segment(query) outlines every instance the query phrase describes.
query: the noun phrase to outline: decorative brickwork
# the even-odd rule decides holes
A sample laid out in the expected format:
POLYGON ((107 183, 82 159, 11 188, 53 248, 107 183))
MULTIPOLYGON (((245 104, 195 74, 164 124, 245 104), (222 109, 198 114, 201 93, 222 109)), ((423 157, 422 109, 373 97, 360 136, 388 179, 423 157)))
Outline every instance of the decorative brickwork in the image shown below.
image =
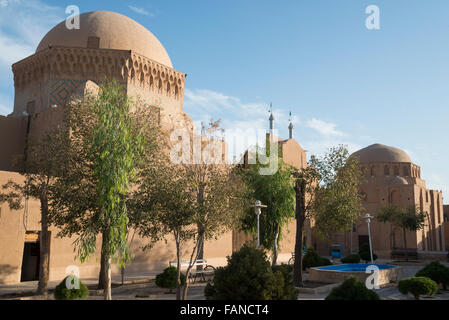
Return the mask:
MULTIPOLYGON (((43 83, 48 83, 48 99, 49 105, 40 107, 44 109, 50 105, 63 103, 68 96, 82 83, 89 79, 99 84, 106 79, 116 79, 126 87, 131 84, 152 96, 166 97, 182 103, 184 94, 185 74, 129 50, 120 50, 64 47, 50 47, 18 62, 13 65, 14 81, 16 92, 25 92, 28 87, 39 86, 43 83)), ((33 98, 25 96, 25 100, 33 98)))

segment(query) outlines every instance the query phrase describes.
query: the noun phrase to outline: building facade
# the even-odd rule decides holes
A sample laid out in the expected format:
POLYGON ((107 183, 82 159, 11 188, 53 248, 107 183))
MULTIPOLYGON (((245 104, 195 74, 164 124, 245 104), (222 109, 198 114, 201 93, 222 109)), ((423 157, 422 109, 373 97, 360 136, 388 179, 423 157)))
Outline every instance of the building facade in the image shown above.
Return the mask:
MULTIPOLYGON (((90 92, 95 92, 105 79, 114 79, 122 85, 128 95, 158 109, 160 125, 168 131, 175 128, 186 129, 193 134, 193 121, 182 109, 186 74, 174 69, 171 60, 163 46, 153 34, 135 21, 118 13, 102 11, 80 14, 80 29, 67 29, 64 20, 48 32, 39 44, 35 53, 13 65, 15 95, 13 112, 9 116, 0 118, 0 185, 5 184, 9 179, 18 182, 24 181, 14 164, 14 158, 25 153, 27 141, 38 138, 50 128, 63 120, 64 106, 90 92)), ((38 270, 40 246, 40 204, 38 200, 27 199, 22 210, 11 210, 6 202, 0 205, 0 283, 13 283, 38 279, 38 270)), ((101 236, 97 242, 97 254, 84 264, 76 260, 73 244, 74 238, 57 238, 57 228, 50 227, 50 281, 65 278, 67 266, 79 266, 81 278, 98 276, 101 242, 101 236)), ((136 234, 130 246, 134 258, 126 272, 160 272, 176 257, 174 241, 160 242, 152 250, 144 252, 141 248, 148 243, 136 234)), ((205 244, 205 256, 212 265, 219 265, 226 261, 226 256, 232 253, 232 231, 217 240, 205 244)), ((117 274, 119 269, 113 269, 117 274)))
MULTIPOLYGON (((379 144, 374 144, 356 152, 352 155, 359 157, 361 166, 364 176, 360 191, 363 197, 363 205, 367 212, 374 217, 371 222, 371 230, 373 250, 380 258, 390 258, 393 250, 398 249, 405 249, 416 250, 419 256, 423 258, 437 258, 446 259, 446 249, 444 225, 442 192, 427 189, 425 181, 421 176, 421 169, 418 165, 414 164, 405 151, 396 148, 379 144), (376 216, 386 205, 394 205, 405 209, 413 204, 426 214, 425 228, 414 232, 406 231, 406 247, 404 243, 403 230, 389 223, 376 222, 376 216)), ((368 234, 367 223, 361 218, 354 226, 352 232, 331 235, 327 241, 317 241, 319 249, 322 254, 328 254, 329 244, 341 244, 344 253, 357 252, 360 245, 368 241, 368 234)))

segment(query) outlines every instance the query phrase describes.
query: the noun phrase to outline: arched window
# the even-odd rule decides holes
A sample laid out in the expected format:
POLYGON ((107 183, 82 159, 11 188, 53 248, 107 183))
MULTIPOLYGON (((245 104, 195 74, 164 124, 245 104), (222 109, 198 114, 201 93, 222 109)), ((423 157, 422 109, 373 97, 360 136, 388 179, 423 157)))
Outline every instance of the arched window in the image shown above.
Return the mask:
POLYGON ((391 204, 395 205, 399 205, 400 203, 400 195, 398 191, 395 190, 391 192, 390 197, 391 204))
POLYGON ((385 165, 384 170, 384 174, 388 176, 389 174, 390 176, 390 167, 387 165, 385 165))
POLYGON ((372 165, 371 170, 370 172, 371 176, 375 176, 376 174, 375 166, 373 166, 372 165))
POLYGON ((396 166, 394 168, 394 174, 395 176, 399 176, 399 168, 400 167, 396 166))
POLYGON ((403 167, 403 174, 406 178, 407 177, 409 176, 409 171, 408 167, 403 167))

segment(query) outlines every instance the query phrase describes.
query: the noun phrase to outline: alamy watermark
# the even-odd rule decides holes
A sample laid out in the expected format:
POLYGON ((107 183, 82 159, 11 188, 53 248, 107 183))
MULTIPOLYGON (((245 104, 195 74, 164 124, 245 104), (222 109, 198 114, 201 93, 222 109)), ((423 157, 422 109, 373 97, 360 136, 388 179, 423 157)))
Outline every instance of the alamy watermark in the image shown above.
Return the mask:
POLYGON ((71 290, 74 289, 80 289, 80 272, 79 267, 78 267, 74 265, 69 265, 66 269, 64 273, 69 274, 66 278, 65 284, 67 289, 71 290))
POLYGON ((380 28, 380 10, 378 6, 374 5, 370 5, 365 9, 365 13, 369 15, 366 19, 365 21, 365 25, 368 30, 379 30, 380 28))
POLYGON ((228 135, 225 144, 224 139, 216 138, 211 139, 201 135, 192 135, 190 131, 186 128, 177 128, 171 132, 170 139, 174 144, 170 151, 170 159, 173 164, 183 164, 187 165, 204 164, 208 165, 211 164, 261 164, 259 172, 262 175, 273 175, 278 171, 279 143, 275 138, 277 130, 273 130, 268 136, 265 130, 250 130, 242 134, 234 134, 228 135), (244 154, 237 155, 237 151, 242 149, 246 150, 244 154), (228 155, 228 146, 231 146, 231 153, 228 155), (230 160, 230 156, 234 155, 235 161, 230 160), (249 147, 252 142, 253 146, 249 147))
POLYGON ((365 271, 365 273, 371 274, 367 277, 367 278, 365 282, 366 287, 369 289, 379 289, 379 274, 380 270, 378 266, 376 265, 368 265, 365 271))

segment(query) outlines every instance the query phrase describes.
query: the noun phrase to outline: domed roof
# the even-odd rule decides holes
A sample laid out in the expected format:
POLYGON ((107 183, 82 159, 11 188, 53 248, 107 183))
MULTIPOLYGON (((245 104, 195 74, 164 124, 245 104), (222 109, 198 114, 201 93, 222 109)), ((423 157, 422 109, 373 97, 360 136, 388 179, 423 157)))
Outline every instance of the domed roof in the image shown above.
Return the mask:
POLYGON ((172 67, 172 63, 165 49, 159 41, 149 30, 130 18, 118 13, 106 11, 96 11, 80 14, 80 29, 67 29, 64 21, 58 24, 47 33, 38 45, 36 52, 46 49, 49 45, 72 47, 87 47, 88 37, 99 37, 99 48, 104 49, 108 49, 131 50, 148 58, 156 61, 169 67, 172 67))
POLYGON ((410 158, 407 153, 400 149, 380 144, 373 144, 352 154, 359 157, 361 163, 384 162, 405 162, 410 163, 412 162, 410 158))
POLYGON ((393 176, 389 178, 388 177, 387 184, 392 185, 404 185, 408 184, 408 182, 405 178, 398 176, 393 176))

